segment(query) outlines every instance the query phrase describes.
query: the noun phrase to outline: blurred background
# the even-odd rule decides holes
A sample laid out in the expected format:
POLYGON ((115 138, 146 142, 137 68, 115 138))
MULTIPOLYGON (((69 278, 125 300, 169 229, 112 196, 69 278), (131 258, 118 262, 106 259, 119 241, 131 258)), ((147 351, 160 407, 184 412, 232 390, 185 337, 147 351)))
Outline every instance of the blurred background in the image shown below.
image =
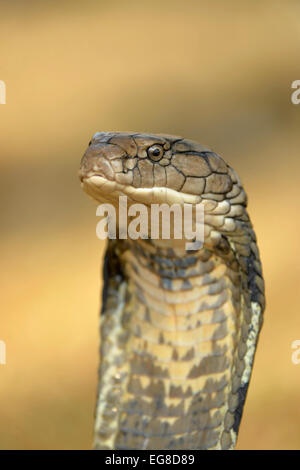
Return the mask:
POLYGON ((300 449, 300 409, 299 404, 300 366, 292 363, 292 341, 300 339, 299 254, 299 235, 300 107, 291 103, 291 83, 300 78, 300 6, 298 1, 201 1, 153 0, 17 1, 0 1, 0 80, 5 81, 7 89, 6 105, 0 105, 1 281, 0 339, 7 344, 7 365, 0 365, 0 449, 86 449, 91 448, 98 365, 98 314, 100 303, 102 243, 96 237, 96 205, 81 191, 77 175, 80 159, 91 137, 96 131, 123 130, 169 133, 193 139, 210 146, 238 171, 249 195, 249 211, 258 237, 266 283, 267 307, 238 442, 238 449, 300 449))

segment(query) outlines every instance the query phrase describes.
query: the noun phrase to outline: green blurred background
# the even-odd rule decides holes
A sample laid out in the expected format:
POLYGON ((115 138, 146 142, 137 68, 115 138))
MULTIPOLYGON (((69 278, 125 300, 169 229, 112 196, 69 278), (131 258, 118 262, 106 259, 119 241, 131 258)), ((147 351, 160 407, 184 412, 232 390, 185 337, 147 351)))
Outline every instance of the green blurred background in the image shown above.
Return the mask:
POLYGON ((82 449, 91 447, 97 376, 100 267, 103 245, 96 237, 96 207, 80 189, 77 173, 80 159, 93 133, 102 130, 126 130, 169 133, 194 139, 208 145, 223 156, 239 173, 249 195, 249 209, 258 237, 266 280, 267 308, 238 443, 238 449, 300 449, 300 411, 299 404, 300 366, 291 362, 291 342, 300 338, 299 189, 300 106, 291 104, 291 82, 300 78, 300 4, 296 1, 163 1, 149 0, 19 1, 0 1, 0 77, 7 85, 7 105, 0 105, 1 231, 1 304, 0 337, 7 344, 7 365, 0 365, 0 449, 82 449))

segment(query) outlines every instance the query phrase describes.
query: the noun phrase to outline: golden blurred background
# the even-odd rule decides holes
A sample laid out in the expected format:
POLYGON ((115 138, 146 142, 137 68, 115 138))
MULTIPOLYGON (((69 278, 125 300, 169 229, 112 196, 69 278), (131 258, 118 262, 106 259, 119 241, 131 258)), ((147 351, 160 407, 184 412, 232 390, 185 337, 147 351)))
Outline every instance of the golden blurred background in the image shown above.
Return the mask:
POLYGON ((91 448, 98 365, 98 321, 101 260, 103 245, 96 237, 96 207, 81 190, 77 174, 80 159, 93 133, 102 130, 126 130, 169 133, 194 139, 211 147, 238 171, 249 195, 249 210, 259 241, 266 283, 267 307, 238 442, 238 449, 300 449, 300 409, 299 405, 300 365, 291 363, 292 341, 300 339, 299 256, 299 237, 300 107, 291 103, 291 82, 300 78, 300 4, 295 1, 204 1, 160 0, 8 1, 0 1, 0 79, 7 84, 7 104, 0 105, 1 231, 1 305, 0 338, 7 345, 7 365, 0 365, 0 449, 86 449, 91 448))

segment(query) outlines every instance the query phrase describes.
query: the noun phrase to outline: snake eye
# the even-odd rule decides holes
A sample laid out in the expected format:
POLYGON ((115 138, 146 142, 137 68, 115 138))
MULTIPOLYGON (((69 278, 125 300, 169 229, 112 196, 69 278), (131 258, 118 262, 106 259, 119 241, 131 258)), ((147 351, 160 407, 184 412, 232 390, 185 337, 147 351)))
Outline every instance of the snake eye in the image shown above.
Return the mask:
POLYGON ((158 162, 163 156, 164 152, 163 148, 159 145, 154 145, 150 147, 149 147, 147 152, 150 159, 156 162, 158 162))

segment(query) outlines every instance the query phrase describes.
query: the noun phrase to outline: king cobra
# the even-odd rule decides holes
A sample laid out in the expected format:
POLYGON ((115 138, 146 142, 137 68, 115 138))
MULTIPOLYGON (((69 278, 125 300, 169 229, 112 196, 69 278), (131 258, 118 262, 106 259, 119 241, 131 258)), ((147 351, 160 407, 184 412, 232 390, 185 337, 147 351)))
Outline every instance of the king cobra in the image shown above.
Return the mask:
POLYGON ((262 270, 256 239, 247 211, 247 197, 237 173, 216 153, 197 143, 180 137, 118 132, 98 132, 93 137, 81 161, 80 178, 83 189, 95 200, 112 204, 118 210, 119 196, 127 196, 128 206, 139 203, 149 207, 153 204, 204 205, 204 239, 201 248, 194 250, 186 249, 186 239, 139 238, 134 240, 120 237, 108 241, 103 270, 104 285, 100 325, 101 343, 100 376, 96 410, 94 449, 234 449, 250 377, 265 304, 262 270))

